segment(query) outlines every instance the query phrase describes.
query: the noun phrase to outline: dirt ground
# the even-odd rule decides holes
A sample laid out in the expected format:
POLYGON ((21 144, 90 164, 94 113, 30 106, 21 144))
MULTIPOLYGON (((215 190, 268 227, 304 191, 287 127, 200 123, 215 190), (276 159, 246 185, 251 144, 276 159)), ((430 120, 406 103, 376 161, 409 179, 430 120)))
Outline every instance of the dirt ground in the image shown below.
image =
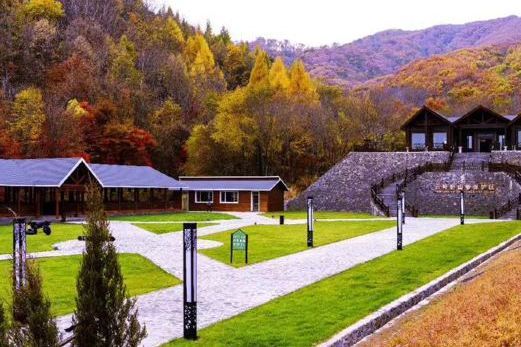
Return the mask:
POLYGON ((380 331, 359 343, 358 346, 368 347, 379 346, 521 346, 521 242, 517 242, 508 249, 463 277, 457 285, 431 299, 429 303, 419 309, 408 312, 389 324, 380 331))

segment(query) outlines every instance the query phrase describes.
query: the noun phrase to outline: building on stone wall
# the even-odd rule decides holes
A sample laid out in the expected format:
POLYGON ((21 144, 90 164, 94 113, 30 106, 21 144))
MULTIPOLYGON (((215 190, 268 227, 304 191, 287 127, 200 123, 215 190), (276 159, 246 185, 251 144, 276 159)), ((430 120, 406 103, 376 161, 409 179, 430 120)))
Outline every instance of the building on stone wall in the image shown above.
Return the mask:
POLYGON ((433 150, 457 150, 460 146, 463 152, 488 152, 505 148, 512 149, 521 149, 521 115, 503 115, 483 106, 479 105, 463 115, 455 116, 447 116, 424 106, 417 111, 400 127, 406 134, 406 142, 409 149, 414 151, 433 150))

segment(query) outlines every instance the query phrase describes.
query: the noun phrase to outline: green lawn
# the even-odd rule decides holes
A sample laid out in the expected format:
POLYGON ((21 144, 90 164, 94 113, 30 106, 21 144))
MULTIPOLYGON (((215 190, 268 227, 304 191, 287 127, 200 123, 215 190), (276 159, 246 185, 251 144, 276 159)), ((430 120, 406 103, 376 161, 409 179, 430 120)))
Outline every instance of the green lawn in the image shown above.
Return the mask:
MULTIPOLYGON (((346 212, 326 211, 315 211, 314 214, 315 219, 355 219, 378 218, 382 217, 372 215, 367 213, 346 212)), ((281 211, 279 212, 272 212, 262 213, 266 217, 278 219, 280 215, 284 215, 286 219, 290 220, 301 219, 307 219, 307 211, 281 211)))
MULTIPOLYGON (((28 250, 30 252, 36 252, 53 250, 52 245, 61 242, 74 239, 77 239, 78 236, 83 235, 84 231, 83 226, 74 224, 63 224, 55 223, 51 224, 52 234, 48 237, 40 230, 37 235, 31 235, 27 236, 28 250)), ((0 226, 0 254, 11 254, 13 245, 12 236, 12 225, 6 225, 4 226, 0 226)))
POLYGON ((110 217, 110 220, 118 221, 141 222, 200 222, 204 221, 225 220, 238 219, 234 216, 229 214, 224 213, 204 212, 180 212, 176 213, 163 214, 141 215, 119 216, 110 217))
POLYGON ((384 305, 421 286, 505 240, 521 232, 521 222, 489 223, 459 226, 405 247, 403 251, 397 251, 360 265, 344 272, 248 311, 240 315, 199 331, 200 338, 194 343, 181 340, 172 341, 168 346, 188 345, 223 346, 311 346, 326 340, 339 331, 356 322, 384 305))
MULTIPOLYGON (((38 260, 44 283, 44 290, 49 297, 52 303, 52 312, 56 315, 63 315, 73 312, 75 306, 76 288, 76 278, 79 271, 81 256, 66 256, 68 257, 44 258, 38 260)), ((139 295, 180 284, 180 280, 164 271, 142 256, 135 254, 119 254, 119 260, 121 265, 127 288, 131 296, 139 295)), ((0 299, 6 301, 9 297, 11 282, 3 279, 0 283, 0 299)), ((12 261, 0 261, 0 276, 6 279, 10 278, 10 273, 12 266, 12 261)))
MULTIPOLYGON (((145 230, 152 232, 156 234, 164 234, 174 232, 183 231, 183 223, 131 223, 134 225, 145 230)), ((219 224, 217 223, 197 223, 197 227, 200 228, 219 224)))
MULTIPOLYGON (((256 263, 302 251, 307 249, 307 228, 305 224, 298 225, 260 225, 241 228, 248 234, 249 244, 249 264, 256 263)), ((320 246, 395 226, 395 221, 376 221, 338 222, 315 222, 314 246, 320 246)), ((224 243, 221 247, 202 250, 200 252, 210 257, 225 263, 229 264, 230 244, 230 235, 234 230, 202 237, 205 239, 217 241, 224 243)), ((234 252, 234 261, 233 266, 237 267, 244 266, 244 255, 242 251, 240 252, 234 252)))

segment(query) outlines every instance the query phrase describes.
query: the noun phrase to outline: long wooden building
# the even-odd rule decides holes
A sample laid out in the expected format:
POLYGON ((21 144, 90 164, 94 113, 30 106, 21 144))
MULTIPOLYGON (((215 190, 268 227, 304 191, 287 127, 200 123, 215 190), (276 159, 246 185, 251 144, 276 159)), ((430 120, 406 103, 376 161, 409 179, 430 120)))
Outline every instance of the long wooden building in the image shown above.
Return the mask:
POLYGON ((85 192, 88 184, 93 181, 102 189, 105 208, 109 214, 126 214, 174 211, 235 211, 239 212, 252 211, 256 212, 279 211, 284 209, 284 194, 288 189, 279 176, 257 176, 183 177, 177 180, 147 166, 95 164, 88 163, 81 158, 47 158, 45 159, 0 159, 0 216, 10 216, 12 211, 21 216, 55 215, 57 219, 81 215, 85 213, 85 192))
POLYGON ((521 149, 521 115, 503 115, 483 106, 479 105, 463 115, 455 116, 447 116, 433 110, 425 105, 416 112, 400 127, 406 134, 406 144, 409 149, 414 151, 425 150, 457 150, 461 147, 463 152, 488 152, 492 150, 509 149, 521 149))
POLYGON ((13 210, 19 215, 56 215, 57 219, 62 217, 83 214, 85 210, 85 190, 90 181, 97 183, 102 190, 105 207, 108 212, 123 212, 128 211, 181 209, 181 193, 183 186, 180 182, 148 166, 111 165, 103 164, 91 164, 86 162, 81 158, 50 158, 48 159, 0 159, 0 202, 1 208, 0 213, 5 216, 10 214, 9 209, 13 210))

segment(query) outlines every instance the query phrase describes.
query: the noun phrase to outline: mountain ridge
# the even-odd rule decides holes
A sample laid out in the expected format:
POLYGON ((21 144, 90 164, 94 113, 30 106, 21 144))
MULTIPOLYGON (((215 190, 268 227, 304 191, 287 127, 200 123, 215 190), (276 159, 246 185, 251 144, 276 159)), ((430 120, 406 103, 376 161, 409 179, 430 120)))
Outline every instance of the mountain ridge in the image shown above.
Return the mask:
POLYGON ((250 43, 250 47, 260 46, 273 56, 282 56, 287 64, 296 59, 302 59, 310 72, 314 77, 325 81, 329 83, 349 88, 362 84, 372 79, 398 72, 401 68, 414 61, 467 48, 481 47, 495 45, 510 45, 521 41, 521 18, 515 15, 496 19, 471 22, 463 24, 444 24, 418 30, 389 29, 356 40, 345 44, 308 48, 300 44, 292 44, 288 41, 280 41, 260 38, 250 43))

